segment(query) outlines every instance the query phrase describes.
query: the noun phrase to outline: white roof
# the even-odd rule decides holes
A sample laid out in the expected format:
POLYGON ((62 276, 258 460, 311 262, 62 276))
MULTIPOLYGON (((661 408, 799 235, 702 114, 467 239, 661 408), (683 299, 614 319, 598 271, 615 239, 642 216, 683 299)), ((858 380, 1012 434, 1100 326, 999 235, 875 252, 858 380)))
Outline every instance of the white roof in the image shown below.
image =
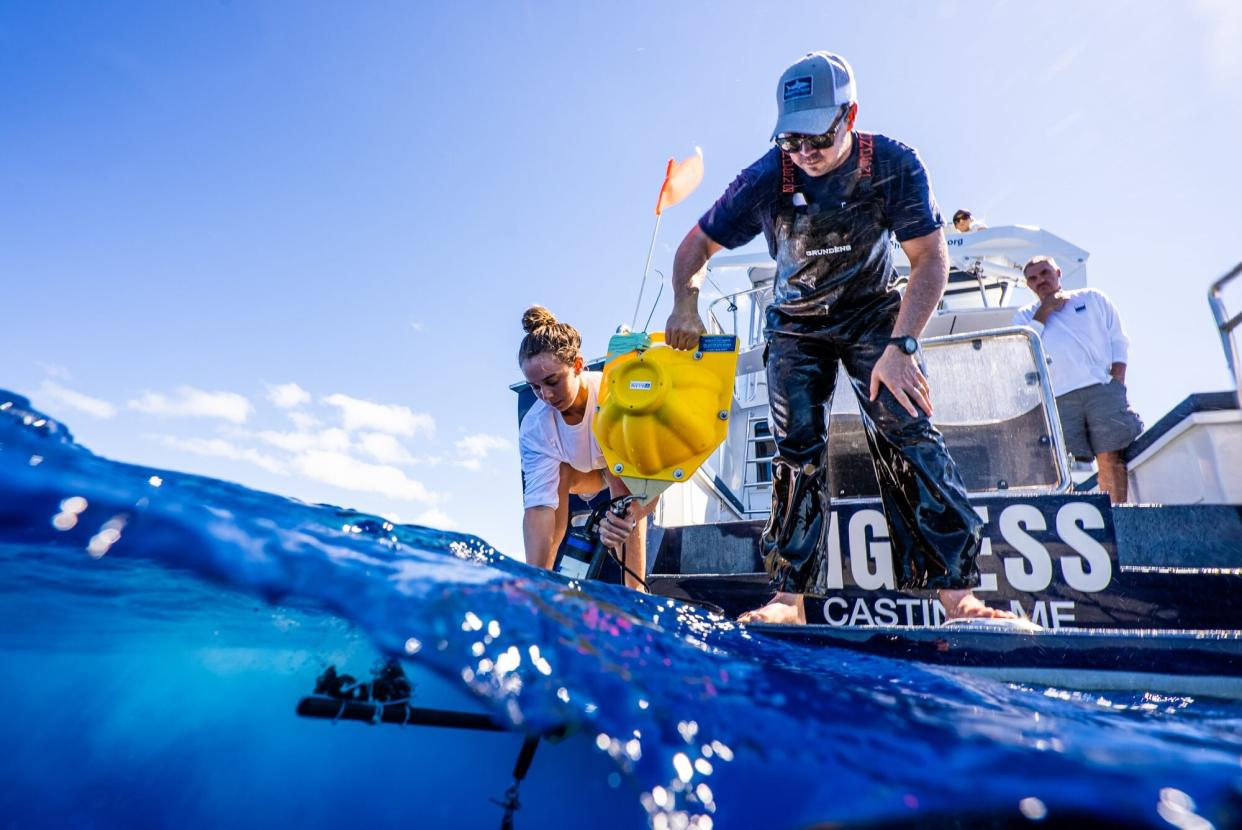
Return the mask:
MULTIPOLYGON (((985 275, 1011 279, 1024 284, 1021 267, 1034 256, 1045 255, 1053 257, 1061 269, 1063 286, 1069 289, 1085 287, 1087 283, 1086 266, 1089 252, 1048 231, 1033 226, 1013 225, 994 227, 962 234, 951 230, 945 235, 952 265, 956 268, 969 271, 981 266, 985 275)), ((903 253, 897 253, 898 266, 908 268, 908 262, 903 253)))

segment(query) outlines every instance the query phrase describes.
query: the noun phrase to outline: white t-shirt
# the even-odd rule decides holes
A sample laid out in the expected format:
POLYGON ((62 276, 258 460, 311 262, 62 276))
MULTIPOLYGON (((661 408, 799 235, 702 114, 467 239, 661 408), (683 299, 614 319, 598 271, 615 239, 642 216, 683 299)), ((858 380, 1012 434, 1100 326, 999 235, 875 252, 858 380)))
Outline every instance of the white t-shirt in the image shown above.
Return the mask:
POLYGON ((1040 305, 1038 301, 1022 307, 1015 315, 1013 324, 1029 326, 1039 332, 1045 353, 1050 359, 1050 372, 1054 394, 1058 396, 1094 384, 1107 383, 1111 380, 1110 370, 1112 363, 1127 363, 1129 341, 1116 310, 1106 295, 1092 287, 1066 291, 1066 305, 1049 317, 1047 323, 1041 324, 1032 318, 1040 305))
POLYGON ((605 459, 591 428, 602 377, 601 372, 585 371, 579 377, 589 390, 584 417, 577 425, 567 425, 560 412, 539 399, 525 415, 520 425, 519 440, 521 463, 524 481, 524 507, 557 506, 560 464, 566 462, 579 471, 586 472, 606 467, 605 459))

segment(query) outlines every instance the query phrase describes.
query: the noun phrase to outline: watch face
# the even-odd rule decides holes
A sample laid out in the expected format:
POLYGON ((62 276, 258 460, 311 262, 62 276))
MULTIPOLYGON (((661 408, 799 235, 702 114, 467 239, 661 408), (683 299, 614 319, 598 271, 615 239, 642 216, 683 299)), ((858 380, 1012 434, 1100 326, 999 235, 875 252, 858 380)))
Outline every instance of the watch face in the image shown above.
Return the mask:
POLYGON ((908 355, 913 355, 917 352, 918 346, 917 340, 913 336, 894 337, 888 342, 897 346, 899 350, 908 355))

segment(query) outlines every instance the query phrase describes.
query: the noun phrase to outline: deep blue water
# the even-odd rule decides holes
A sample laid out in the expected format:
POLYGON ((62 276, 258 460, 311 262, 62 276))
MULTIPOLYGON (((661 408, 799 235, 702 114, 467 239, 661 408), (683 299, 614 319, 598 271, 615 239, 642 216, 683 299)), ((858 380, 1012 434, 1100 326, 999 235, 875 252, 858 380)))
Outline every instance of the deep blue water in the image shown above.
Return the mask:
POLYGON ((1225 827, 1242 825, 1242 705, 1209 700, 1090 694, 993 682, 828 648, 812 650, 777 642, 701 611, 601 584, 577 584, 513 561, 471 536, 389 524, 376 517, 256 492, 229 483, 108 461, 74 443, 65 427, 30 410, 25 399, 0 391, 0 825, 16 828, 267 827, 497 827, 522 736, 299 718, 293 709, 329 664, 364 679, 382 657, 397 657, 416 686, 417 705, 494 713, 525 732, 568 730, 568 738, 542 742, 521 791, 517 828, 805 828, 815 826, 933 826, 946 815, 1001 826, 1225 827))

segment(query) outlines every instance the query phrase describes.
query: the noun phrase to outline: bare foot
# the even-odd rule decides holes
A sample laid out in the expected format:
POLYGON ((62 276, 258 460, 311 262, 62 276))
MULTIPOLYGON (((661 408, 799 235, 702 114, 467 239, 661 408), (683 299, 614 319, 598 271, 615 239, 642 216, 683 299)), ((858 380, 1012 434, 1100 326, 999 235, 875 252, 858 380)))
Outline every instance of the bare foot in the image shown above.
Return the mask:
POLYGON ((738 617, 738 621, 744 623, 769 623, 795 625, 806 625, 806 620, 803 596, 798 594, 779 592, 769 603, 757 609, 742 614, 738 617))
POLYGON ((970 589, 940 590, 939 595, 940 600, 946 611, 946 621, 955 619, 972 618, 1016 619, 1016 615, 1008 611, 989 607, 976 597, 970 589))

